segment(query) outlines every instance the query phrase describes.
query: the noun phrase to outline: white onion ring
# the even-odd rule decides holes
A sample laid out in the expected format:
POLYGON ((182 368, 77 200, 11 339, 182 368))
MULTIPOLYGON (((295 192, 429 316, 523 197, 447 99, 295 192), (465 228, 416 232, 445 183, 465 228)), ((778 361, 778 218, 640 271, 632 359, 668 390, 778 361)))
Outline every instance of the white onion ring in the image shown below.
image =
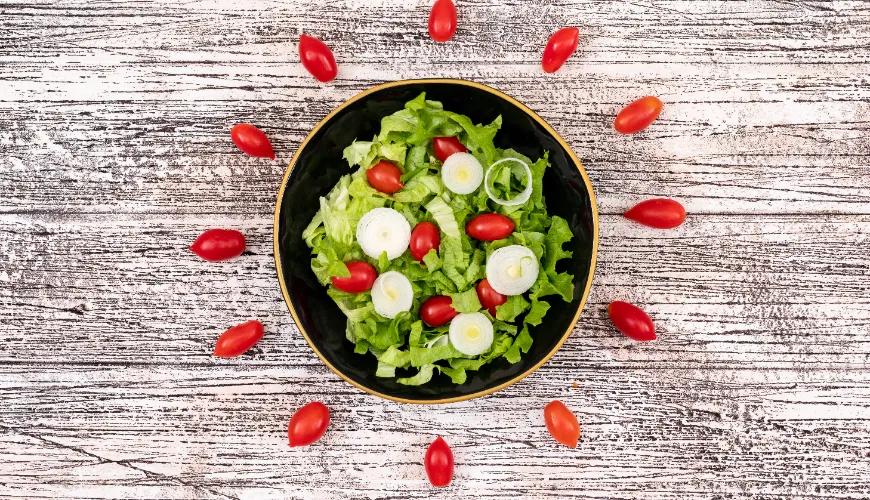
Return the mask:
POLYGON ((520 295, 530 289, 537 279, 539 272, 539 266, 537 258, 531 249, 521 245, 510 245, 496 250, 491 254, 486 264, 486 276, 489 283, 496 292, 507 296, 520 295))
POLYGON ((383 252, 387 251, 387 257, 391 260, 400 257, 409 246, 411 231, 410 225, 403 215, 391 208, 375 208, 364 214, 357 225, 356 237, 364 253, 374 259, 378 259, 383 252))
POLYGON ((371 291, 372 301, 376 312, 382 316, 390 319, 394 318, 400 313, 411 309, 413 298, 413 290, 410 281, 402 274, 396 271, 389 271, 379 276, 375 281, 371 291))
POLYGON ((483 180, 483 168, 480 163, 473 155, 463 152, 459 152, 453 154, 447 158, 443 164, 441 172, 444 185, 451 191, 457 194, 469 194, 477 190, 483 180), (460 179, 460 172, 464 166, 470 175, 467 179, 460 179))
POLYGON ((487 351, 493 343, 494 335, 494 331, 492 323, 485 315, 479 312, 473 313, 459 314, 451 320, 448 337, 450 342, 457 351, 469 356, 477 356, 487 351))
POLYGON ((490 165, 487 171, 484 180, 484 187, 487 194, 491 200, 498 204, 505 206, 513 206, 525 203, 530 197, 533 189, 533 178, 529 165, 523 161, 516 158, 504 158, 490 165), (492 192, 489 186, 489 179, 490 175, 493 171, 495 166, 508 161, 513 161, 521 164, 525 169, 528 179, 527 185, 523 192, 516 197, 510 200, 504 200, 496 197, 492 192))

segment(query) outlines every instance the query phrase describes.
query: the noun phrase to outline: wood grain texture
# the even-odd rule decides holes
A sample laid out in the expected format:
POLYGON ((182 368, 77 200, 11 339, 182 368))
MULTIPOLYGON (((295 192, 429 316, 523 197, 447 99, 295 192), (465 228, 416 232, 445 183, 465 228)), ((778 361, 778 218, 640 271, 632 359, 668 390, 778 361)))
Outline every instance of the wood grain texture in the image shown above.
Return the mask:
POLYGON ((319 498, 849 499, 870 499, 870 255, 867 250, 870 227, 870 5, 859 1, 652 1, 648 2, 457 0, 461 25, 453 42, 435 45, 425 34, 429 1, 48 0, 0 2, 0 498, 200 499, 319 498), (590 299, 571 338, 550 362, 522 382, 484 399, 432 408, 381 401, 344 383, 321 364, 295 329, 277 286, 271 250, 271 218, 277 186, 287 161, 313 125, 351 95, 383 81, 434 76, 472 79, 506 92, 535 109, 559 131, 582 159, 595 186, 602 215, 599 263, 590 299), (677 197, 691 213, 687 224, 670 232, 642 228, 618 216, 634 203, 653 196, 677 197), (185 249, 201 230, 220 226, 244 230, 250 246, 240 260, 218 264, 201 262, 185 249), (317 398, 331 407, 334 421, 323 441, 305 450, 286 446, 286 424, 295 408, 317 398), (629 342, 611 328, 603 309, 616 298, 640 304, 655 318, 661 340, 642 345, 629 342), (302 31, 323 37, 337 54, 339 79, 319 85, 297 64, 295 42, 302 31), (250 353, 233 361, 209 357, 215 337, 228 326, 255 317, 265 322, 268 336, 250 353), (612 117, 625 103, 651 93, 666 101, 665 113, 647 132, 627 137, 612 133, 612 117), (577 411, 584 433, 577 451, 558 446, 545 433, 540 408, 556 397, 577 411), (541 74, 538 58, 548 35, 563 25, 579 25, 582 46, 565 67, 554 75, 541 74), (421 464, 427 445, 441 433, 457 455, 453 486, 433 492, 421 464), (254 122, 271 136, 279 159, 273 162, 242 156, 229 141, 228 129, 237 122, 254 122))

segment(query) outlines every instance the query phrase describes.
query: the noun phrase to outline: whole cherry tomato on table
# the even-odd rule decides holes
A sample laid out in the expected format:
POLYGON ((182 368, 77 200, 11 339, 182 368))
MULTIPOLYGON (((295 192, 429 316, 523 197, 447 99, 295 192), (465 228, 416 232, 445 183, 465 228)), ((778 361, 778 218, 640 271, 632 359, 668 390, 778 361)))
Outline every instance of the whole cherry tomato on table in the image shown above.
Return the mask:
POLYGON ((409 249, 413 258, 422 262, 426 254, 433 249, 437 251, 440 244, 440 236, 438 228, 432 223, 427 221, 417 224, 414 228, 411 233, 409 249))
POLYGON ((458 314, 452 307, 452 298, 448 296, 433 296, 423 303, 420 310, 420 318, 428 325, 432 327, 437 327, 446 324, 458 314))
POLYGON ((504 215, 492 213, 486 213, 475 217, 468 222, 466 226, 466 231, 469 236, 478 240, 485 241, 493 241, 505 238, 511 234, 515 226, 514 222, 504 215))
POLYGON ((201 234, 188 249, 205 260, 215 262, 231 259, 239 256, 244 252, 246 245, 244 235, 240 232, 235 230, 217 229, 211 229, 201 234))
POLYGON ((424 463, 426 472, 431 484, 437 487, 443 487, 449 485, 452 479, 454 468, 454 460, 452 452, 448 444, 439 436, 430 445, 426 453, 424 463))
POLYGON ((404 187, 401 181, 401 171, 394 165, 386 161, 381 161, 366 171, 367 179, 370 185, 375 189, 386 194, 392 194, 400 190, 404 187))
POLYGON ((317 38, 303 34, 300 36, 299 49, 299 53, 301 62, 307 71, 319 81, 325 83, 334 79, 337 74, 337 66, 333 54, 327 45, 317 38))
POLYGON ((684 207, 679 203, 670 199, 659 198, 647 200, 638 204, 626 212, 624 216, 629 219, 649 227, 660 229, 671 229, 679 226, 686 220, 686 213, 684 207))
POLYGON ((614 122, 614 127, 617 132, 624 134, 632 134, 640 131, 648 127, 652 122, 656 120, 662 111, 663 107, 663 103, 656 97, 652 96, 646 96, 631 103, 619 112, 614 122))
POLYGON ((252 320, 229 329, 222 334, 217 341, 212 355, 225 358, 235 357, 241 355, 252 347, 263 337, 264 329, 263 324, 256 320, 252 320))
POLYGON ((359 293, 367 291, 371 289, 378 275, 378 273, 372 265, 364 261, 352 261, 345 264, 350 272, 350 277, 332 277, 332 282, 335 287, 342 291, 350 293, 359 293))
POLYGON ((620 301, 614 301, 608 307, 607 311, 610 318, 615 327, 631 339, 638 341, 649 341, 656 340, 655 328, 651 318, 641 309, 631 304, 620 301))
POLYGON ((483 279, 478 284, 476 288, 478 298, 482 306, 488 310, 494 318, 496 315, 496 306, 504 304, 508 298, 507 296, 499 293, 492 288, 487 279, 483 279))
POLYGON ((326 431, 330 422, 330 413, 328 408, 320 402, 312 402, 298 409, 291 418, 288 428, 289 447, 305 446, 309 445, 320 439, 326 431))
POLYGON ((559 30, 550 37, 544 51, 542 59, 542 66, 545 72, 552 73, 558 70, 577 48, 579 39, 579 30, 575 27, 567 27, 559 30))
POLYGON ((442 163, 453 154, 455 153, 468 151, 466 147, 462 145, 456 137, 435 137, 433 140, 433 147, 435 155, 442 163))
POLYGON ((445 42, 450 40, 453 36, 457 27, 457 17, 456 8, 452 0, 436 0, 431 10, 428 25, 430 35, 432 39, 438 42, 445 42))
POLYGON ((545 423, 548 430, 555 440, 571 448, 576 448, 580 434, 580 430, 579 423, 575 415, 560 401, 554 400, 546 405, 544 412, 545 423))
POLYGON ((261 130, 250 124, 237 124, 231 130, 231 138, 235 145, 243 152, 252 156, 275 159, 273 148, 267 136, 261 130))

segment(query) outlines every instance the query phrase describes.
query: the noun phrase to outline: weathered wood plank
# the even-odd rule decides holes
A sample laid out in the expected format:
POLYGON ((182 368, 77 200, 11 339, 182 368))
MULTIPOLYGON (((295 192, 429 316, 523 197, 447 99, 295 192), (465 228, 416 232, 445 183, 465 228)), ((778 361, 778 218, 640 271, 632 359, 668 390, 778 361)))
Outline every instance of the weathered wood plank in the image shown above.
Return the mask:
POLYGON ((531 3, 476 2, 461 5, 466 31, 451 44, 437 45, 425 40, 425 5, 399 2, 361 3, 347 0, 299 5, 281 2, 258 5, 200 2, 149 4, 51 2, 16 6, 0 15, 14 36, 0 50, 0 80, 4 97, 0 105, 0 139, 5 165, 0 174, 0 212, 59 210, 85 212, 214 213, 269 213, 284 164, 316 121, 351 95, 381 81, 432 76, 453 76, 476 80, 504 90, 536 109, 562 133, 588 167, 604 213, 619 213, 641 196, 678 196, 695 213, 784 213, 835 212, 867 214, 870 206, 870 180, 864 173, 870 165, 870 92, 861 77, 870 69, 870 16, 862 2, 840 2, 834 12, 825 3, 739 2, 677 2, 646 4, 563 2, 542 6, 531 3), (329 39, 343 65, 336 83, 320 87, 296 62, 294 43, 301 28, 324 33, 325 24, 336 28, 329 39), (558 75, 543 75, 537 65, 542 43, 555 26, 580 19, 584 28, 584 47, 558 75), (613 116, 623 104, 646 93, 657 93, 668 103, 663 117, 647 132, 636 137, 620 137, 609 128, 613 116), (227 129, 238 121, 254 121, 273 137, 281 160, 273 163, 242 157, 227 139, 227 129))
MULTIPOLYGON (((865 254, 853 251, 866 241, 870 223, 868 216, 698 216, 674 231, 660 231, 644 228, 615 215, 602 217, 599 264, 592 293, 574 336, 553 363, 650 367, 788 368, 795 367, 865 368, 870 352, 870 287, 866 280, 870 266, 865 254), (613 329, 603 310, 610 301, 619 299, 641 304, 655 318, 662 340, 649 345, 634 345, 613 329)), ((0 249, 7 257, 0 267, 0 321, 7 326, 6 340, 0 344, 0 359, 9 362, 88 362, 213 364, 210 354, 214 338, 228 326, 256 317, 263 321, 269 333, 258 352, 241 362, 256 365, 310 365, 318 363, 293 325, 277 285, 271 251, 271 219, 220 216, 210 218, 90 215, 0 215, 0 249), (205 263, 186 250, 189 244, 202 230, 212 227, 235 227, 247 233, 248 253, 232 263, 205 263)))
POLYGON ((445 435, 454 449, 457 465, 454 483, 441 498, 496 498, 505 494, 536 498, 675 498, 723 496, 770 498, 862 498, 866 494, 867 450, 870 444, 868 375, 866 371, 786 370, 656 370, 595 367, 555 370, 544 368, 519 385, 481 400, 435 407, 415 407, 383 401, 348 386, 323 368, 247 367, 54 367, 41 364, 0 367, 4 442, 16 443, 14 460, 0 460, 3 496, 95 496, 128 491, 147 496, 154 486, 168 487, 166 498, 246 498, 251 496, 309 498, 429 498, 432 493, 423 473, 422 458, 429 441, 437 434, 445 435), (323 400, 333 410, 330 430, 321 442, 309 448, 291 449, 286 445, 286 424, 293 410, 311 399, 323 400), (555 397, 577 410, 584 431, 577 451, 555 444, 544 431, 541 406, 555 397), (70 467, 45 470, 58 454, 70 467))

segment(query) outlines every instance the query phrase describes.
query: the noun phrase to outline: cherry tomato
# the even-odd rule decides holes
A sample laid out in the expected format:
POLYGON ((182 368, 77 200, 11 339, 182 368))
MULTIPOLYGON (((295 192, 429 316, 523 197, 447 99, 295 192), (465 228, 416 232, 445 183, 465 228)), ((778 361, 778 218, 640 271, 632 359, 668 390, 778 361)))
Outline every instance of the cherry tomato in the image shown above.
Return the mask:
POLYGON ((656 340, 655 328, 653 323, 649 316, 641 309, 631 304, 620 301, 614 301, 608 307, 607 311, 610 318, 615 327, 631 339, 638 341, 649 341, 656 340))
POLYGON ((401 181, 401 171, 394 165, 386 161, 381 161, 370 168, 365 172, 370 185, 377 190, 386 194, 392 194, 403 188, 403 184, 401 181))
POLYGON ((452 479, 454 467, 454 461, 452 452, 448 444, 439 435, 429 446, 426 453, 424 463, 427 475, 432 485, 436 487, 443 487, 449 485, 452 479))
POLYGON ((484 241, 493 241, 505 238, 511 234, 515 226, 512 220, 502 214, 489 213, 477 216, 470 220, 466 226, 466 233, 473 238, 484 241))
POLYGON ((423 222, 416 225, 411 233, 409 249, 412 257, 418 261, 422 262, 426 254, 433 249, 437 251, 440 244, 440 236, 438 228, 432 222, 423 222))
POLYGON ((455 153, 469 151, 459 141, 456 137, 435 137, 433 141, 433 147, 435 155, 442 163, 450 156, 455 153))
POLYGON ((575 27, 566 27, 555 32, 549 39, 544 51, 542 59, 542 66, 545 72, 550 73, 556 72, 574 52, 578 46, 579 36, 579 30, 575 27))
POLYGON ((578 421, 575 415, 561 401, 555 400, 546 405, 544 409, 544 417, 547 429, 556 441, 572 448, 576 448, 580 434, 580 429, 578 421))
POLYGON ((662 112, 663 104, 657 97, 651 96, 647 96, 632 102, 619 112, 614 122, 614 127, 617 132, 624 134, 632 134, 640 131, 648 127, 662 112))
POLYGON ((337 74, 337 66, 333 54, 327 45, 317 38, 303 34, 300 36, 299 49, 299 53, 301 62, 307 71, 319 81, 325 83, 334 79, 337 74))
POLYGON ((420 317, 425 323, 432 327, 437 327, 446 324, 458 314, 452 307, 452 298, 448 296, 433 296, 423 303, 420 310, 420 317))
POLYGON ((684 207, 676 201, 669 199, 652 199, 639 203, 624 214, 625 217, 646 226, 661 229, 668 229, 680 226, 686 220, 686 213, 684 207))
POLYGON ((340 290, 349 293, 359 293, 367 291, 371 289, 378 275, 378 273, 372 265, 364 261, 353 261, 345 263, 350 273, 350 277, 332 277, 332 284, 340 290))
POLYGON ((492 288, 487 279, 483 279, 478 284, 476 288, 478 298, 482 306, 488 310, 494 318, 496 315, 496 306, 504 304, 508 298, 507 296, 499 293, 492 288))
POLYGON ((453 36, 457 27, 457 17, 456 8, 452 0, 436 0, 431 10, 429 20, 428 27, 431 38, 437 42, 448 42, 453 36))
POLYGON ((252 125, 248 124, 237 124, 231 130, 231 137, 233 142, 241 151, 252 156, 275 159, 275 155, 271 144, 264 132, 252 125))
POLYGON ((323 404, 319 402, 311 402, 297 410, 291 418, 288 428, 289 447, 306 446, 312 444, 321 438, 325 433, 330 422, 330 413, 328 408, 323 404))
POLYGON ((264 327, 258 320, 252 320, 231 328, 223 333, 217 340, 213 354, 214 356, 226 358, 235 357, 241 355, 255 345, 264 336, 264 327))
POLYGON ((188 249, 205 260, 214 262, 226 260, 237 257, 242 254, 246 246, 244 235, 240 232, 235 230, 217 229, 211 229, 201 234, 188 249))

